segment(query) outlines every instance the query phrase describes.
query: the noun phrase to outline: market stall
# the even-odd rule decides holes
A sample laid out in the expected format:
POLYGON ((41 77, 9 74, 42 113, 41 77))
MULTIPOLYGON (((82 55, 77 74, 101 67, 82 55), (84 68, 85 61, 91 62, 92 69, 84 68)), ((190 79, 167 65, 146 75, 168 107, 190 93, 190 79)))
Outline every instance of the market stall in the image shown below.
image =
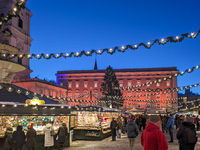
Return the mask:
POLYGON ((117 118, 121 112, 119 110, 115 109, 106 108, 94 106, 88 107, 83 107, 72 110, 72 114, 73 114, 77 115, 74 118, 74 129, 73 127, 74 132, 73 135, 74 133, 73 139, 76 140, 84 139, 87 140, 101 140, 111 135, 110 124, 112 120, 112 116, 113 117, 117 118))
MULTIPOLYGON (((48 122, 52 123, 54 129, 56 134, 63 121, 64 122, 65 122, 67 126, 68 130, 68 135, 66 141, 64 144, 65 148, 66 147, 70 146, 69 140, 70 136, 70 118, 73 114, 70 114, 70 106, 61 104, 52 104, 32 105, 20 103, 8 102, 0 102, 0 149, 1 149, 3 145, 5 132, 7 127, 10 126, 15 130, 18 125, 22 125, 24 133, 26 134, 28 130, 28 126, 32 123, 34 124, 34 127, 32 127, 36 130, 37 136, 36 141, 36 149, 38 150, 43 149, 44 145, 44 134, 43 129, 44 131, 45 126, 48 122)), ((54 149, 58 147, 58 144, 55 139, 54 145, 54 149)), ((25 145, 23 149, 26 149, 25 145)))

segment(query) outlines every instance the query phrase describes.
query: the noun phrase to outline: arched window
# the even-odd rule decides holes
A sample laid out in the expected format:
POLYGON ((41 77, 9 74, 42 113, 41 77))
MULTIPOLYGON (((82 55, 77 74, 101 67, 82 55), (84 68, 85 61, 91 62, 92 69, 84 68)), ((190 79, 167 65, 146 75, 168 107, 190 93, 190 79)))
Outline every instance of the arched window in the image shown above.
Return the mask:
POLYGON ((18 58, 18 64, 22 64, 22 58, 18 58))
POLYGON ((18 25, 20 28, 23 28, 23 20, 19 18, 18 25))

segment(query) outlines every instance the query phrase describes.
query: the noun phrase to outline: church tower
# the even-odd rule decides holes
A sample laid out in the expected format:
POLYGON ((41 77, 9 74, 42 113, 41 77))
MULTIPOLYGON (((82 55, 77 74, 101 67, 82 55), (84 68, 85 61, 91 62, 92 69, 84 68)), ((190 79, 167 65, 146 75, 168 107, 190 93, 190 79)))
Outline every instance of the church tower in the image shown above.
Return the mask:
MULTIPOLYGON (((25 9, 21 9, 20 16, 21 17, 15 17, 8 23, 3 25, 5 26, 0 30, 0 43, 4 42, 3 41, 4 35, 2 31, 6 30, 10 31, 12 36, 10 37, 9 41, 9 45, 11 45, 20 49, 20 54, 30 54, 31 41, 33 41, 33 40, 30 36, 30 20, 33 15, 26 7, 25 9)), ((24 71, 20 72, 18 72, 14 78, 14 79, 21 78, 30 78, 30 74, 32 71, 29 66, 29 59, 25 58, 21 59, 16 57, 15 59, 12 59, 13 62, 18 63, 23 65, 28 68, 24 71)), ((18 0, 0 0, 0 17, 2 17, 6 16, 9 11, 13 9, 17 1, 18 0)))

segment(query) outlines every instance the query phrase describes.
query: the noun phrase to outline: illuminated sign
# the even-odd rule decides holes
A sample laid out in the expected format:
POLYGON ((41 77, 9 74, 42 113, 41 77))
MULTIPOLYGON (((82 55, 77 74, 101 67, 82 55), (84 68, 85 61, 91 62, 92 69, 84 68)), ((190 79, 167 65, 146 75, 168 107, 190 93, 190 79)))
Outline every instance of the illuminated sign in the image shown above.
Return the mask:
POLYGON ((27 104, 32 105, 41 105, 45 104, 45 101, 43 100, 39 100, 39 98, 37 97, 33 97, 33 99, 28 99, 24 102, 27 104))

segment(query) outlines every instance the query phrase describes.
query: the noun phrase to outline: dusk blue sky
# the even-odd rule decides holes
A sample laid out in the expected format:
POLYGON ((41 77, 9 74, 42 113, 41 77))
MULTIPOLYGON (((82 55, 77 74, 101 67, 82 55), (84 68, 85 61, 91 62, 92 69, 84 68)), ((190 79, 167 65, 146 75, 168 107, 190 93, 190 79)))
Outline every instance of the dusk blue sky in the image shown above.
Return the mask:
MULTIPOLYGON (((147 0, 65 0, 28 0, 26 7, 34 14, 31 20, 31 36, 34 40, 31 47, 31 53, 39 54, 44 53, 79 52, 83 50, 99 49, 108 48, 130 44, 136 44, 142 42, 147 42, 156 39, 179 35, 183 33, 194 32, 200 30, 200 0, 155 0, 151 1, 147 0)), ((134 68, 175 67, 181 71, 188 69, 200 64, 200 35, 195 39, 191 39, 187 38, 181 42, 175 43, 167 43, 165 46, 156 44, 149 49, 141 47, 137 50, 127 50, 125 53, 117 52, 112 55, 105 53, 101 55, 97 55, 97 59, 98 69, 106 69, 110 64, 113 69, 134 68)), ((57 59, 53 58, 49 60, 43 59, 38 60, 34 58, 30 60, 30 66, 33 71, 31 77, 37 76, 42 79, 56 80, 56 75, 57 71, 68 70, 89 70, 94 69, 95 54, 89 57, 84 55, 78 58, 73 57, 69 58, 61 58, 57 59)), ((182 86, 200 83, 200 70, 195 70, 193 73, 178 77, 178 86, 182 86)), ((200 93, 200 88, 193 88, 192 91, 200 93)))

